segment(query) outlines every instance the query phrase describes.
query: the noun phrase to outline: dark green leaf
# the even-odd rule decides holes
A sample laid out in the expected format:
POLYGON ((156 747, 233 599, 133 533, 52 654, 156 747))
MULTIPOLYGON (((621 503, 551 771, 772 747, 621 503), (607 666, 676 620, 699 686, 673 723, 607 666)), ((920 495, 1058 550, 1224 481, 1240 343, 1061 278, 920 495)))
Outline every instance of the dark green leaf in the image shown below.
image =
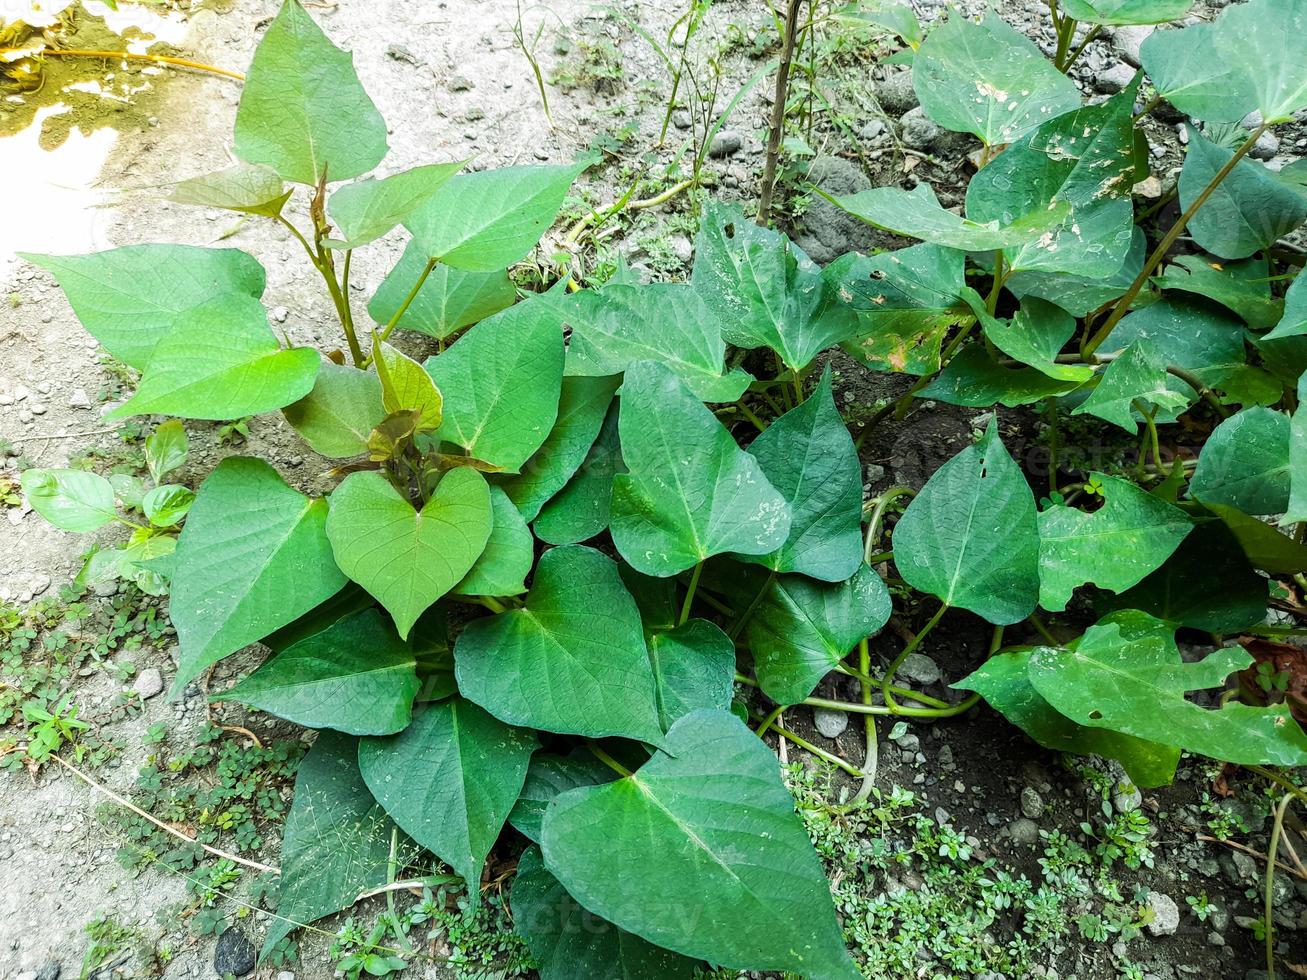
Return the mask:
POLYGON ((1199 255, 1177 256, 1161 276, 1154 280, 1161 289, 1180 291, 1204 296, 1235 312, 1251 327, 1258 329, 1270 328, 1280 321, 1285 310, 1285 302, 1272 297, 1267 263, 1264 258, 1224 264, 1199 255))
POLYGON ((733 641, 716 625, 703 619, 692 619, 670 630, 651 632, 646 639, 656 685, 658 715, 665 730, 679 718, 693 711, 704 708, 728 709, 732 700, 735 668, 735 650, 733 641))
POLYGON ((1042 371, 1026 367, 1008 368, 995 361, 981 345, 970 345, 951 358, 944 370, 919 393, 921 397, 967 407, 988 407, 997 403, 1010 407, 1030 404, 1067 393, 1079 387, 1079 382, 1054 380, 1042 371))
POLYGON ((1191 497, 1207 502, 1230 505, 1250 514, 1261 515, 1283 513, 1288 507, 1290 488, 1290 421, 1284 413, 1261 407, 1251 407, 1221 422, 1203 446, 1189 488, 1191 497))
POLYGON ((1138 405, 1153 408, 1160 414, 1181 412, 1189 405, 1196 395, 1190 387, 1167 373, 1156 346, 1151 340, 1138 340, 1130 345, 1103 370, 1096 385, 1085 401, 1072 410, 1072 414, 1091 414, 1117 425, 1131 433, 1137 432, 1141 415, 1138 405))
POLYGON ((491 532, 484 550, 467 575, 452 591, 457 595, 510 596, 526 591, 525 578, 530 571, 534 556, 534 543, 530 530, 519 512, 502 488, 492 485, 490 498, 492 517, 491 532))
POLYGON ((578 747, 568 756, 560 756, 538 751, 532 758, 520 796, 509 816, 509 822, 520 832, 534 842, 539 842, 541 825, 547 805, 562 792, 578 787, 595 785, 610 781, 616 776, 615 770, 599 760, 587 747, 578 747))
POLYGON ((587 540, 599 534, 609 526, 613 481, 616 474, 626 472, 619 443, 619 408, 615 402, 609 409, 599 433, 581 465, 561 491, 542 508, 534 524, 535 533, 545 542, 556 545, 571 544, 587 540))

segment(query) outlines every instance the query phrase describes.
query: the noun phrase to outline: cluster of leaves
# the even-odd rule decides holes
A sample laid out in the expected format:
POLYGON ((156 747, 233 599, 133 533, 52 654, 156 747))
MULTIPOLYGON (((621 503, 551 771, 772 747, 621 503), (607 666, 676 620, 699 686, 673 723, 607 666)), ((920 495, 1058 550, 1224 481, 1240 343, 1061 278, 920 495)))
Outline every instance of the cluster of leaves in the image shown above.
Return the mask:
MULTIPOLYGON (((860 679, 868 713, 946 716, 983 697, 1047 747, 1117 758, 1141 787, 1170 781, 1182 749, 1245 764, 1307 763, 1307 739, 1274 685, 1261 702, 1202 708, 1186 694, 1221 686, 1252 657, 1235 648, 1186 664, 1174 640, 1181 625, 1223 635, 1262 624, 1271 598, 1264 576, 1307 571, 1306 548, 1259 517, 1305 517, 1304 419, 1294 410, 1307 295, 1271 295, 1273 243, 1302 219, 1295 180, 1242 159, 1259 133, 1307 103, 1307 68, 1289 47, 1303 12, 1289 0, 1257 0, 1228 8, 1214 24, 1156 33, 1142 54, 1157 95, 1215 127, 1260 109, 1263 123, 1231 152, 1194 131, 1178 191, 1194 241, 1230 262, 1187 257, 1154 276, 1170 240, 1147 259, 1130 192, 1148 172, 1135 106, 1143 81, 1093 106, 1029 42, 998 20, 948 19, 912 48, 921 104, 938 124, 979 137, 986 162, 968 186, 966 217, 942 209, 930 188, 879 188, 836 201, 855 215, 923 243, 872 257, 852 253, 821 270, 785 237, 720 204, 705 208, 690 282, 641 284, 623 273, 595 289, 564 281, 519 301, 506 270, 534 249, 587 162, 464 173, 451 162, 363 180, 386 156, 386 126, 351 67, 295 0, 288 0, 257 49, 236 119, 234 168, 178 184, 173 199, 277 220, 304 248, 335 304, 348 349, 327 354, 279 341, 263 308, 264 270, 244 251, 147 244, 76 257, 29 256, 57 276, 82 324, 115 356, 143 373, 135 395, 111 414, 228 421, 275 411, 344 478, 325 499, 306 496, 259 458, 225 459, 195 494, 163 485, 177 517, 136 533, 172 554, 111 560, 165 578, 180 646, 178 689, 236 650, 261 640, 275 656, 220 695, 323 731, 300 766, 284 836, 279 915, 267 944, 389 882, 411 843, 437 855, 465 881, 474 908, 492 849, 509 824, 526 840, 511 891, 514 920, 544 975, 692 975, 699 965, 854 977, 823 873, 771 753, 731 708, 737 675, 780 706, 804 702, 832 669, 860 679), (1046 404, 1147 437, 1135 480, 1107 473, 1058 474, 1042 509, 994 424, 927 481, 892 528, 893 562, 904 586, 940 602, 931 623, 874 679, 866 643, 891 616, 890 591, 872 565, 888 494, 864 512, 860 462, 818 358, 837 346, 873 370, 918 376, 912 395, 965 406, 1046 404), (977 694, 951 705, 892 684, 897 667, 947 610, 964 610, 1000 628, 1064 609, 1080 589, 1104 617, 1072 643, 1002 650, 959 686, 977 694), (352 252, 402 227, 411 235, 405 254, 367 306, 375 327, 355 325, 349 280, 352 252), (1161 460, 1160 427, 1221 416, 1194 466, 1161 460), (434 337, 439 352, 420 363, 389 342, 397 329, 434 337), (286 216, 297 185, 308 193, 307 231, 286 216)), ((74 531, 98 528, 133 498, 70 471, 28 471, 23 485, 47 518, 74 531)), ((1078 0, 1060 17, 1109 20, 1140 5, 1078 0)))

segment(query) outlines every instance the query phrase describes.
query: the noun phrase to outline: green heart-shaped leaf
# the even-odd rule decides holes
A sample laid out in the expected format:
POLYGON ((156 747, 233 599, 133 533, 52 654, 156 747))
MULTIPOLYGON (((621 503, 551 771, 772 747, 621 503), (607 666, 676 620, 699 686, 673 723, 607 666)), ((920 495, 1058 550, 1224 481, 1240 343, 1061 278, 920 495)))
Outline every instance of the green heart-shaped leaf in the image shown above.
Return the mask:
POLYGON ((699 619, 692 619, 674 628, 649 632, 646 639, 656 684, 658 713, 663 728, 668 729, 679 718, 695 710, 706 708, 728 709, 734 696, 735 648, 732 639, 713 623, 699 619))
POLYGON ((516 291, 506 271, 472 272, 438 264, 427 276, 415 297, 409 298, 425 269, 428 258, 416 242, 410 241, 399 261, 381 284, 368 306, 369 315, 378 323, 389 324, 406 302, 410 303, 397 322, 397 327, 444 339, 461 328, 477 322, 512 305, 516 298, 516 291))
POLYGON ((529 574, 534 557, 534 541, 525 521, 501 487, 491 486, 492 528, 484 550, 468 573, 452 592, 459 595, 510 596, 526 591, 525 577, 529 574))
POLYGON ((348 184, 332 193, 329 204, 330 214, 343 240, 334 240, 329 244, 338 248, 356 248, 380 238, 405 220, 443 186, 463 165, 462 161, 418 167, 381 179, 367 179, 348 184))
POLYGON ((380 380, 376 374, 328 361, 321 364, 313 389, 303 398, 282 410, 287 421, 313 450, 326 457, 336 459, 357 456, 367 452, 369 435, 386 417, 380 380))
POLYGON ((1284 413, 1261 407, 1253 407, 1244 410, 1221 422, 1212 433, 1200 452, 1198 463, 1190 482, 1189 493, 1194 498, 1235 507, 1249 514, 1259 515, 1280 514, 1288 508, 1291 481, 1290 450, 1290 421, 1284 413))
POLYGON ((1170 376, 1155 344, 1150 340, 1141 339, 1131 344, 1103 370, 1095 387, 1085 400, 1072 410, 1072 414, 1091 414, 1117 425, 1131 433, 1137 432, 1141 415, 1139 405, 1147 406, 1162 415, 1175 415, 1184 410, 1197 395, 1186 383, 1170 376))
POLYGON ((601 761, 586 747, 580 746, 566 757, 538 751, 533 757, 520 796, 509 817, 509 822, 525 836, 534 842, 539 843, 541 825, 547 805, 561 793, 577 787, 595 785, 610 781, 616 776, 615 771, 601 761))
POLYGON ((174 185, 168 200, 187 205, 216 208, 274 218, 279 216, 293 191, 286 189, 280 176, 272 168, 257 164, 238 163, 232 167, 213 173, 181 181, 174 185))
POLYGON ((1161 24, 1182 19, 1193 5, 1193 0, 1060 0, 1062 11, 1068 16, 1080 22, 1104 25, 1134 25, 1161 24))
POLYGON ((609 408, 598 435, 580 466, 561 491, 544 505, 534 523, 535 534, 543 541, 557 545, 572 544, 587 540, 599 534, 609 526, 614 475, 626 472, 619 442, 619 409, 616 403, 609 408))
POLYGON ((999 363, 979 344, 965 347, 951 358, 940 374, 921 390, 920 397, 968 407, 989 407, 997 403, 1010 407, 1027 405, 1070 392, 1081 386, 1079 382, 1053 379, 1042 371, 1029 367, 1009 368, 999 363))
POLYGON ((80 533, 95 531, 117 518, 114 487, 109 480, 99 474, 73 469, 45 469, 31 468, 24 471, 20 478, 25 497, 33 509, 51 524, 64 530, 80 533))

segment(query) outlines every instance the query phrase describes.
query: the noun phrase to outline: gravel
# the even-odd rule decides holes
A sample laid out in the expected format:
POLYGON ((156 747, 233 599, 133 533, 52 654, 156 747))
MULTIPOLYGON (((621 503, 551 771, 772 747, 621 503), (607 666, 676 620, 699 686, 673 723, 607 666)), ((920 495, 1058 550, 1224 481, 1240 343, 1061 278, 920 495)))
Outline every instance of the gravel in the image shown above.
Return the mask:
POLYGON ((928 656, 918 653, 912 653, 904 661, 899 670, 900 675, 920 685, 927 685, 939 682, 943 676, 941 670, 935 661, 928 656))

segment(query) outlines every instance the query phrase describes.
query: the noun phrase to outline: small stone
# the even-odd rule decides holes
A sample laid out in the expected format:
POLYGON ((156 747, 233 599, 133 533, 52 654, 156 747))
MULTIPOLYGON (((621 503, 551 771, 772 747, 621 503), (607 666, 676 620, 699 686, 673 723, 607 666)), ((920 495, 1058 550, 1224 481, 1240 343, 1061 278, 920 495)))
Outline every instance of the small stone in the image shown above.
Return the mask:
POLYGON ((156 696, 164 690, 164 682, 159 668, 146 668, 137 678, 133 688, 142 700, 147 700, 156 696))
POLYGON ((407 63, 417 67, 420 63, 419 59, 406 47, 400 44, 392 44, 387 47, 386 52, 387 56, 396 61, 407 63))
POLYGON ((1142 803, 1142 795, 1138 788, 1128 782, 1123 782, 1115 785, 1112 797, 1112 804, 1117 813, 1128 813, 1139 809, 1142 803))
POLYGON ((835 739, 849 727, 849 718, 846 712, 818 707, 814 709, 814 724, 818 732, 826 738, 835 739))
POLYGON ((1008 828, 1013 841, 1020 844, 1034 845, 1040 840, 1038 825, 1032 820, 1024 817, 1017 819, 1010 823, 1008 828))
POLYGON ((859 138, 866 141, 873 141, 884 133, 886 129, 884 121, 880 119, 872 119, 862 125, 858 131, 859 138))
POLYGON ((1280 140, 1273 132, 1268 131, 1259 135, 1248 155, 1257 160, 1270 160, 1277 154, 1280 148, 1280 140))
POLYGON ((295 980, 295 973, 288 971, 280 971, 277 976, 277 980, 295 980))
POLYGON ((676 256, 678 260, 687 265, 692 261, 693 255, 693 245, 688 237, 684 235, 675 235, 670 239, 669 244, 672 251, 676 256))
POLYGON ((34 415, 44 415, 48 411, 48 407, 44 403, 34 402, 29 405, 30 412, 34 415))
POLYGON ((743 142, 740 134, 732 130, 720 130, 713 139, 709 148, 709 156, 713 158, 723 158, 738 152, 741 148, 743 142))
POLYGON ((15 403, 24 401, 26 399, 31 395, 30 391, 26 386, 18 385, 13 390, 12 396, 15 403))
POLYGON ((1237 884, 1256 881, 1259 877, 1258 868, 1255 861, 1251 856, 1239 851, 1232 851, 1229 856, 1233 864, 1235 875, 1231 876, 1233 883, 1237 884))
POLYGON ((447 82, 447 86, 450 91, 455 92, 467 91, 473 89, 473 84, 471 80, 461 75, 452 75, 447 82))
POLYGON ((1208 932, 1206 939, 1208 946, 1221 947, 1225 945, 1225 939, 1220 933, 1213 930, 1208 932))
POLYGON ((1145 199, 1154 200, 1160 197, 1163 190, 1161 182, 1156 176, 1152 175, 1137 183, 1134 188, 1134 192, 1145 199))
POLYGON ((1032 820, 1036 820, 1043 816, 1044 808, 1044 803, 1038 792, 1030 787, 1024 787, 1020 794, 1020 808, 1023 816, 1032 820))
POLYGON ((913 83, 912 71, 899 71, 892 74, 875 86, 875 94, 882 108, 891 115, 901 117, 918 107, 919 103, 913 83))
POLYGON ((938 682, 942 677, 942 672, 934 660, 928 656, 918 653, 911 653, 904 661, 900 667, 899 674, 920 685, 928 685, 938 682))
POLYGON ((238 927, 229 927, 218 937, 214 958, 214 968, 219 978, 230 974, 239 978, 252 973, 256 966, 256 951, 243 932, 238 927))
POLYGON ((692 120, 688 111, 682 109, 678 109, 672 113, 672 122, 675 127, 680 130, 687 130, 691 128, 692 120))
POLYGON ((1155 30, 1154 26, 1148 25, 1130 25, 1118 27, 1113 33, 1113 47, 1118 55, 1130 65, 1136 68, 1141 67, 1140 49, 1142 44, 1155 30))
POLYGON ((36 973, 36 980, 59 980, 61 973, 61 964, 56 961, 49 961, 42 966, 36 973))
POLYGON ((928 149, 940 138, 943 132, 939 126, 927 117, 923 109, 919 106, 902 115, 901 122, 901 138, 905 144, 918 149, 928 149))
POLYGON ((272 309, 270 314, 272 319, 278 323, 285 323, 289 316, 289 311, 287 307, 281 306, 277 306, 272 309))
POLYGON ((954 760, 953 751, 950 745, 945 744, 940 749, 937 755, 937 763, 941 768, 950 769, 954 766, 954 760))
POLYGON ((91 401, 88 394, 84 388, 77 388, 70 397, 68 403, 68 407, 76 409, 89 410, 91 407, 91 401))
POLYGON ((1117 62, 1094 76, 1093 82, 1094 86, 1098 91, 1108 94, 1114 94, 1120 92, 1133 80, 1136 70, 1123 62, 1117 62))
POLYGON ((1147 898, 1147 902, 1153 913, 1153 921, 1149 922, 1147 928, 1150 934, 1154 936, 1168 936, 1176 933, 1180 920, 1180 913, 1176 902, 1171 898, 1163 893, 1155 891, 1149 891, 1147 898))

